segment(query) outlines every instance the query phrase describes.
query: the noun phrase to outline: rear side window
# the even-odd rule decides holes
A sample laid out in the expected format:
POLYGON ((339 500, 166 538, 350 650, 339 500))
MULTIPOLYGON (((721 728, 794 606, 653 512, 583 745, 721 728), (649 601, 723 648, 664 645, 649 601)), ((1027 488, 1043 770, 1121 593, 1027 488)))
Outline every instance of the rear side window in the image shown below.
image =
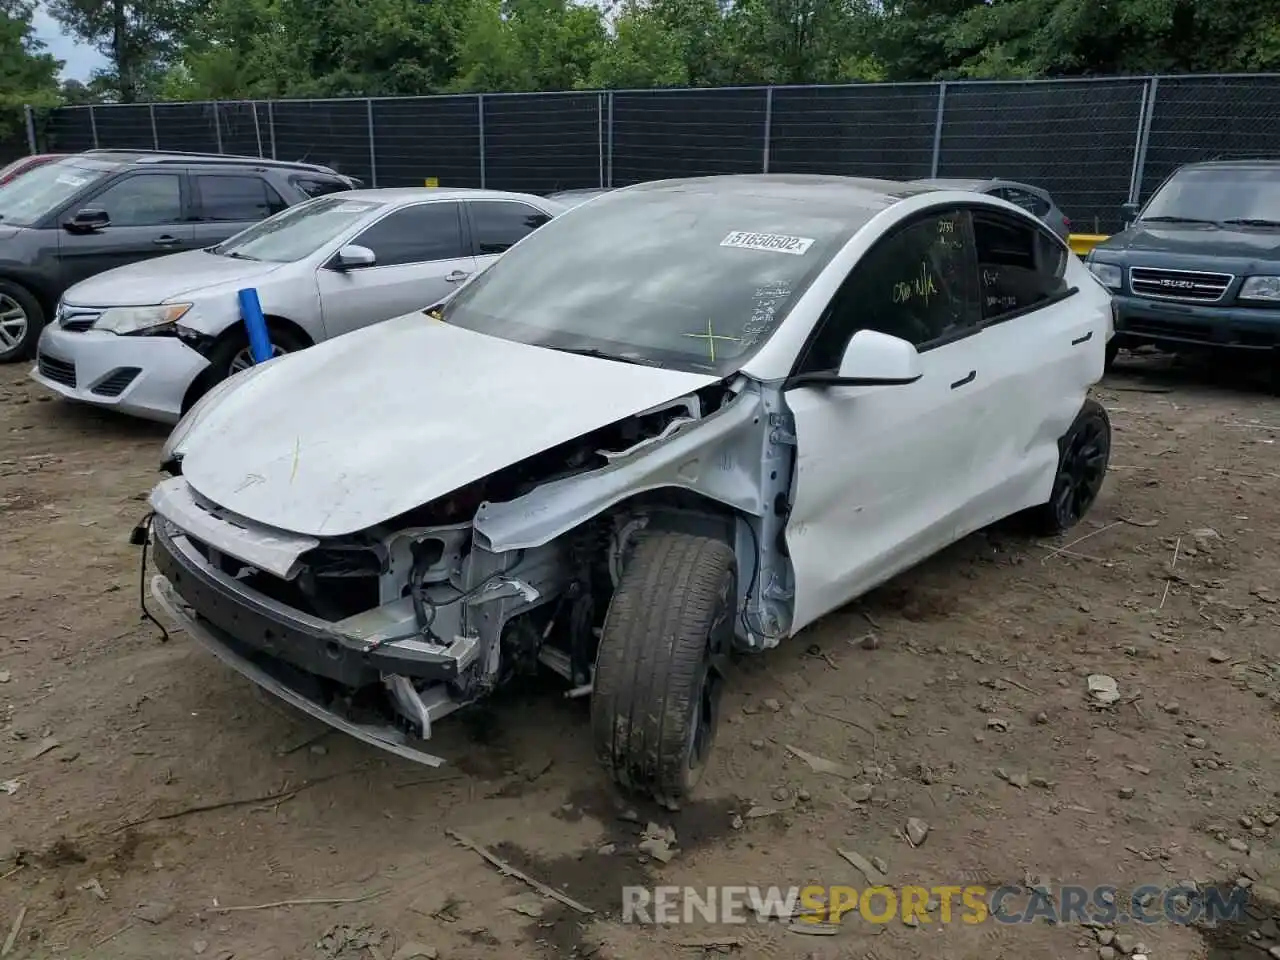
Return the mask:
POLYGON ((260 220, 286 209, 288 205, 266 181, 257 176, 204 176, 196 175, 195 180, 201 203, 201 219, 208 221, 249 221, 260 220))
POLYGON ((336 180, 317 178, 296 178, 291 181, 298 189, 309 197, 316 197, 349 190, 350 188, 346 183, 336 180))
POLYGON ((472 219, 476 252, 481 255, 500 254, 531 232, 549 221, 550 217, 538 210, 523 203, 503 201, 478 201, 469 203, 472 219))
POLYGON ((973 224, 978 263, 984 321, 991 321, 1065 296, 1069 289, 1065 277, 1067 257, 1062 245, 1032 224, 985 211, 973 215, 973 224))
POLYGON ((997 195, 1021 207, 1037 217, 1042 217, 1048 214, 1051 206, 1045 199, 1029 191, 1013 188, 1004 188, 996 193, 997 195))

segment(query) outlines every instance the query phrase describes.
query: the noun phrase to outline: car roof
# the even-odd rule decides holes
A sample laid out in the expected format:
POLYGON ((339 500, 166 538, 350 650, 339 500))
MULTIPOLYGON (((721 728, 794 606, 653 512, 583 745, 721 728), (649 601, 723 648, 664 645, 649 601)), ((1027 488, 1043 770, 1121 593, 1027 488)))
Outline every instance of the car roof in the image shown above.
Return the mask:
POLYGON ((871 215, 905 198, 929 191, 933 188, 891 180, 810 174, 740 174, 644 182, 613 191, 622 194, 640 194, 652 192, 684 192, 715 196, 731 200, 735 197, 760 197, 818 204, 839 204, 841 210, 871 215))
POLYGON ((924 178, 908 181, 912 183, 942 189, 951 189, 972 190, 978 187, 985 186, 995 182, 994 178, 924 178))
POLYGON ((1261 169, 1274 170, 1280 168, 1280 159, 1255 158, 1230 160, 1226 159, 1197 162, 1183 165, 1177 169, 1210 169, 1214 168, 1235 169, 1261 169))
MULTIPOLYGON (((375 201, 385 203, 400 203, 426 199, 447 200, 504 199, 526 201, 544 199, 528 194, 477 188, 407 187, 396 187, 392 188, 368 188, 355 191, 345 191, 354 199, 375 201)), ((330 194, 327 196, 336 196, 340 194, 330 194)))
POLYGON ((245 155, 192 153, 176 151, 167 151, 96 148, 68 156, 85 157, 120 164, 208 164, 212 166, 255 166, 297 170, 332 175, 341 175, 331 167, 302 161, 286 161, 245 155))

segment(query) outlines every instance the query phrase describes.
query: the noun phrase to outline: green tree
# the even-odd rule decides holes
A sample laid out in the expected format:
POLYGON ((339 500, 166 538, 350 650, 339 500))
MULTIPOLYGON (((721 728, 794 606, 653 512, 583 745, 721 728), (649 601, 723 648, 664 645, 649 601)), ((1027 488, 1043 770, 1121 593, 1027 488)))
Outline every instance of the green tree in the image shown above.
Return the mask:
POLYGON ((22 143, 25 139, 23 105, 48 106, 57 103, 58 83, 57 74, 63 64, 44 51, 44 45, 33 35, 31 23, 32 6, 28 3, 0 0, 0 141, 22 143))
POLYGON ((101 74, 121 102, 132 102, 147 97, 150 88, 162 77, 165 64, 175 52, 190 23, 191 9, 186 0, 50 0, 49 11, 72 34, 96 47, 110 61, 110 68, 101 74))
POLYGON ((587 85, 605 40, 599 9, 565 0, 473 0, 464 23, 458 49, 458 75, 449 88, 462 91, 514 91, 575 89, 587 85))

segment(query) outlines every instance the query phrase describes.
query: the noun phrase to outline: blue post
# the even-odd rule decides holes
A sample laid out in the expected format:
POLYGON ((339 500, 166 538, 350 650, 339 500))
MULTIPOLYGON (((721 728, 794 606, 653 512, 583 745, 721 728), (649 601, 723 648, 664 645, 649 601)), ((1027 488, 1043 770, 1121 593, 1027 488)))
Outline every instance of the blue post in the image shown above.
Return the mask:
POLYGON ((250 352, 255 364, 271 359, 272 351, 267 325, 256 290, 251 287, 238 291, 238 295, 241 315, 248 333, 250 352))

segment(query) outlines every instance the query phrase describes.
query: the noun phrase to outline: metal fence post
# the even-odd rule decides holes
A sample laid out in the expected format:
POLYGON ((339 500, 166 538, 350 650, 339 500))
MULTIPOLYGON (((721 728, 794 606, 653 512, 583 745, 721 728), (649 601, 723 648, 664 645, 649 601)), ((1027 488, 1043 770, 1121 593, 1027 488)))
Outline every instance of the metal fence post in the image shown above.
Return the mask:
POLYGON ((1139 202, 1152 121, 1157 97, 1159 77, 1154 77, 1149 80, 1144 99, 1144 110, 1141 119, 1128 201, 1134 203, 1139 202))
POLYGON ((272 101, 268 99, 266 102, 267 110, 268 128, 271 150, 271 159, 277 160, 276 145, 276 138, 275 134, 273 106, 272 101))
POLYGON ((614 130, 614 93, 610 90, 608 94, 607 125, 606 182, 605 187, 613 188, 613 152, 614 130))
POLYGON ((24 111, 27 140, 30 154, 38 153, 37 148, 35 125, 33 108, 29 105, 24 105, 24 111))
POLYGON ((99 141, 94 104, 90 104, 88 108, 93 140, 93 145, 95 149, 99 148, 99 141))
POLYGON ((158 151, 159 149, 158 131, 155 113, 155 106, 154 102, 148 102, 149 112, 149 116, 153 140, 153 148, 158 151))
POLYGON ((935 124, 931 170, 930 176, 934 179, 938 177, 940 166, 940 160, 945 111, 945 104, 947 85, 947 81, 941 81, 939 85, 935 124))
POLYGON ((762 172, 766 174, 769 172, 771 145, 771 129, 773 105, 773 86, 766 87, 766 95, 763 140, 762 172))
POLYGON ((597 130, 598 152, 598 172, 599 186, 603 189, 605 185, 605 154, 604 131, 604 94, 597 93, 597 130))
POLYGON ((374 127, 373 103, 372 98, 366 98, 367 128, 367 133, 369 144, 369 156, 371 179, 371 186, 376 188, 378 186, 374 127))
POLYGON ((220 155, 224 152, 220 121, 220 106, 218 101, 214 100, 212 103, 215 132, 217 147, 217 151, 220 155))
POLYGON ((257 148, 257 154, 260 158, 264 156, 261 132, 256 99, 252 104, 253 121, 257 148))
POLYGON ((484 102, 484 94, 477 94, 478 126, 479 164, 480 186, 483 190, 486 186, 486 154, 485 131, 484 102))

